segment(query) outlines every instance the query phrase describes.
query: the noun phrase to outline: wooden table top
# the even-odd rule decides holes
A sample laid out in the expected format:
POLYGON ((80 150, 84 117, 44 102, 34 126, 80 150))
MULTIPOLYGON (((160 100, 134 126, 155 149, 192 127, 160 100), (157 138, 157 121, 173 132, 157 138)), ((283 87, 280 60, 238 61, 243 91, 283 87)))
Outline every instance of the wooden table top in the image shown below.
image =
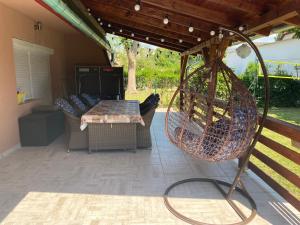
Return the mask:
POLYGON ((81 124, 96 123, 139 123, 144 125, 143 119, 140 113, 139 105, 139 101, 135 100, 102 100, 96 105, 81 117, 81 124))

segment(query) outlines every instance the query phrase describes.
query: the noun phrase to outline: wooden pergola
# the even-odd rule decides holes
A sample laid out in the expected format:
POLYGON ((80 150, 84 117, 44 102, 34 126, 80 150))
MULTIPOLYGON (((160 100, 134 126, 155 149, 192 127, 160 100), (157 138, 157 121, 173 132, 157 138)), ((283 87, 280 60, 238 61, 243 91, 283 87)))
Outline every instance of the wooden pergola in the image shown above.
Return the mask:
POLYGON ((183 0, 143 0, 139 1, 131 0, 82 0, 83 5, 90 10, 91 14, 107 33, 113 33, 120 36, 151 44, 173 50, 183 52, 191 48, 200 44, 205 47, 205 42, 213 37, 211 31, 215 32, 216 37, 219 31, 219 27, 237 28, 243 26, 248 35, 269 35, 274 28, 279 28, 288 25, 300 26, 300 0, 183 0), (137 3, 141 6, 138 12, 134 8, 137 3), (168 24, 163 23, 163 18, 168 18, 168 24), (193 27, 193 32, 189 32, 189 27, 193 27))

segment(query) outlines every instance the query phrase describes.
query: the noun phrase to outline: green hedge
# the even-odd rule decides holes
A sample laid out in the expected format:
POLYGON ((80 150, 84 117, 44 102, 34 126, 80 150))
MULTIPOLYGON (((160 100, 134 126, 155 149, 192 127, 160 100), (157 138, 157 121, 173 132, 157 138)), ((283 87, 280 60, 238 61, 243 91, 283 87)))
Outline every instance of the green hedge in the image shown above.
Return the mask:
MULTIPOLYGON (((295 79, 272 76, 273 77, 269 77, 270 87, 270 106, 273 107, 300 107, 300 80, 295 79)), ((258 79, 250 89, 256 97, 258 106, 263 106, 264 102, 264 82, 263 77, 259 76, 258 79)), ((242 79, 249 88, 253 80, 250 76, 241 76, 242 79)))

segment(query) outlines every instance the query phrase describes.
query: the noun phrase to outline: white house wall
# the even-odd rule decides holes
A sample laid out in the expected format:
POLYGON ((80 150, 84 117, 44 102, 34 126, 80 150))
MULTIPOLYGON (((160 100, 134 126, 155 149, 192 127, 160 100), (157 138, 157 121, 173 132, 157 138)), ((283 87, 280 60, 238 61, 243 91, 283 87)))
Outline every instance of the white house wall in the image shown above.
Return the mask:
MULTIPOLYGON (((259 49, 261 53, 264 60, 282 61, 287 62, 299 63, 300 67, 300 39, 290 39, 276 42, 263 44, 257 43, 259 49)), ((250 62, 253 62, 257 59, 253 51, 252 51, 250 55, 244 59, 240 58, 236 53, 236 45, 227 50, 225 60, 228 66, 230 66, 238 75, 244 72, 250 62)), ((295 69, 295 65, 291 65, 283 64, 281 68, 291 75, 298 75, 295 69)), ((273 67, 269 64, 269 69, 271 73, 276 66, 273 67)), ((300 71, 298 71, 299 77, 300 75, 300 71)), ((275 65, 277 64, 272 64, 275 65)))

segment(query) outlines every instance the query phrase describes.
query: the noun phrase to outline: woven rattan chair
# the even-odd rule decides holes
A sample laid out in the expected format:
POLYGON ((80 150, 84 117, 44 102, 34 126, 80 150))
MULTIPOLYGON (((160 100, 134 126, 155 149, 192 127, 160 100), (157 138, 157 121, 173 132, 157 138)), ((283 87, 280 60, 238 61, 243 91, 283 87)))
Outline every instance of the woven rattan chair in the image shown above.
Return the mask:
POLYGON ((151 132, 150 129, 154 114, 157 107, 157 105, 155 105, 147 111, 142 117, 145 124, 145 126, 140 125, 142 124, 137 124, 137 134, 136 132, 137 138, 137 148, 151 148, 152 146, 151 136, 151 132))
POLYGON ((86 129, 82 131, 80 129, 80 125, 81 121, 80 118, 73 115, 67 112, 64 112, 65 118, 65 132, 67 143, 67 151, 70 152, 70 150, 75 150, 88 149, 88 134, 87 129, 86 129))

